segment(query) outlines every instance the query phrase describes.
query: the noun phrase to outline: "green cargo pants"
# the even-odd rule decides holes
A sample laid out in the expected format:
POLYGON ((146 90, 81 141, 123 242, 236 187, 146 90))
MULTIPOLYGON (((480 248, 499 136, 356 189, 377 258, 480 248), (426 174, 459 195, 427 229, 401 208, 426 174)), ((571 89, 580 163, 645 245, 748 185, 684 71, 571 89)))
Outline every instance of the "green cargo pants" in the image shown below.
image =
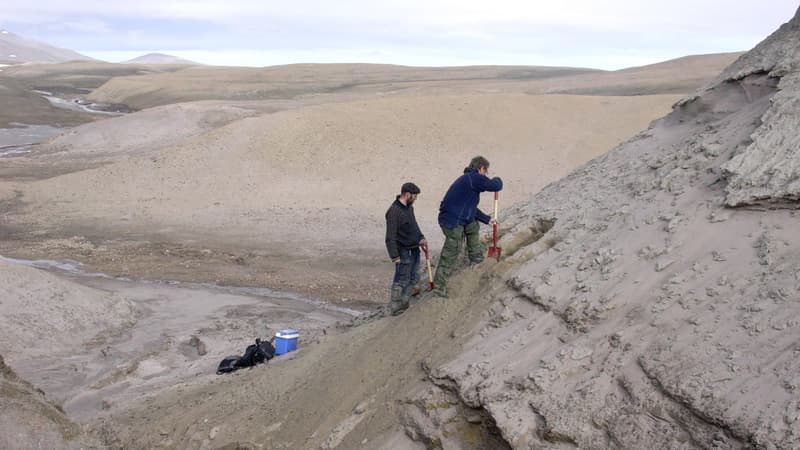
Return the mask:
POLYGON ((441 252, 434 279, 435 288, 434 294, 440 297, 447 297, 447 280, 450 276, 456 267, 462 244, 466 237, 467 253, 469 258, 470 264, 476 264, 482 262, 483 258, 483 250, 480 241, 480 223, 476 220, 469 224, 452 228, 441 228, 445 236, 445 241, 441 252))

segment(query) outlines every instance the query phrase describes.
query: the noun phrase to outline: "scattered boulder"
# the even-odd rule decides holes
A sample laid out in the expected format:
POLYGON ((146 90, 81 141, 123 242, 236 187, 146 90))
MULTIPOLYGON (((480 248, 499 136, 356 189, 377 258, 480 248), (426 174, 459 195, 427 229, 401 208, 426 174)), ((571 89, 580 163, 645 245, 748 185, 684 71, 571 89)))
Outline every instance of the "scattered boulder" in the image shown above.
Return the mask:
POLYGON ((179 351, 185 356, 190 359, 196 359, 207 354, 207 348, 205 343, 197 336, 193 334, 187 341, 181 342, 179 347, 179 351))

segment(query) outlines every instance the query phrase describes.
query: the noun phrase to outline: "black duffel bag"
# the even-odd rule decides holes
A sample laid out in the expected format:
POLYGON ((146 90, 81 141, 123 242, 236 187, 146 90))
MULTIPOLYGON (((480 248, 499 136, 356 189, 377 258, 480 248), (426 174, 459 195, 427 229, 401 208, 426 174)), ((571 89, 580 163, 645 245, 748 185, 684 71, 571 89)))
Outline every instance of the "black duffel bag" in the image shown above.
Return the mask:
POLYGON ((270 341, 263 341, 258 337, 253 344, 249 345, 246 349, 244 355, 240 356, 229 356, 223 359, 218 366, 217 374, 229 373, 244 367, 250 367, 267 362, 275 356, 275 348, 270 341))

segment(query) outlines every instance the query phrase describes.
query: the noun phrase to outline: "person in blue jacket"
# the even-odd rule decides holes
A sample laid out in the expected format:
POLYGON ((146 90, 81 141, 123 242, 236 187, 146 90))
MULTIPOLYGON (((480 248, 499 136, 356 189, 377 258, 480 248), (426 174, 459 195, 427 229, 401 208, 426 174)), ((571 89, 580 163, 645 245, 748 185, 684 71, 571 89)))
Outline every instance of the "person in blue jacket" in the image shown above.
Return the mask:
POLYGON ((434 279, 434 295, 447 298, 447 280, 452 272, 461 249, 462 243, 466 237, 468 258, 471 264, 480 263, 483 259, 483 252, 479 235, 480 227, 479 222, 489 224, 493 218, 478 209, 481 192, 496 192, 502 190, 503 186, 501 178, 495 177, 490 179, 487 175, 489 168, 489 161, 480 155, 472 159, 468 167, 464 169, 464 173, 451 184, 440 205, 438 222, 445 236, 445 241, 441 252, 434 279))

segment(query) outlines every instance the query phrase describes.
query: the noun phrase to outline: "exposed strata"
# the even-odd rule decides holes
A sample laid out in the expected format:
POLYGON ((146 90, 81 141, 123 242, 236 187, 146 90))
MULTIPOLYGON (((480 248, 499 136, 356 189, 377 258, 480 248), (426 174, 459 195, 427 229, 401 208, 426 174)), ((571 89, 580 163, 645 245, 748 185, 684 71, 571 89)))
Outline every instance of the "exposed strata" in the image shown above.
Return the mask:
POLYGON ((726 193, 726 205, 737 206, 759 203, 797 208, 796 203, 800 198, 800 134, 796 128, 800 120, 800 104, 797 94, 800 89, 800 21, 797 16, 793 20, 785 24, 764 41, 725 70, 721 76, 726 83, 738 83, 741 79, 757 74, 766 74, 772 78, 780 79, 777 93, 772 99, 772 106, 761 119, 761 123, 752 136, 752 143, 721 167, 729 178, 726 193))

